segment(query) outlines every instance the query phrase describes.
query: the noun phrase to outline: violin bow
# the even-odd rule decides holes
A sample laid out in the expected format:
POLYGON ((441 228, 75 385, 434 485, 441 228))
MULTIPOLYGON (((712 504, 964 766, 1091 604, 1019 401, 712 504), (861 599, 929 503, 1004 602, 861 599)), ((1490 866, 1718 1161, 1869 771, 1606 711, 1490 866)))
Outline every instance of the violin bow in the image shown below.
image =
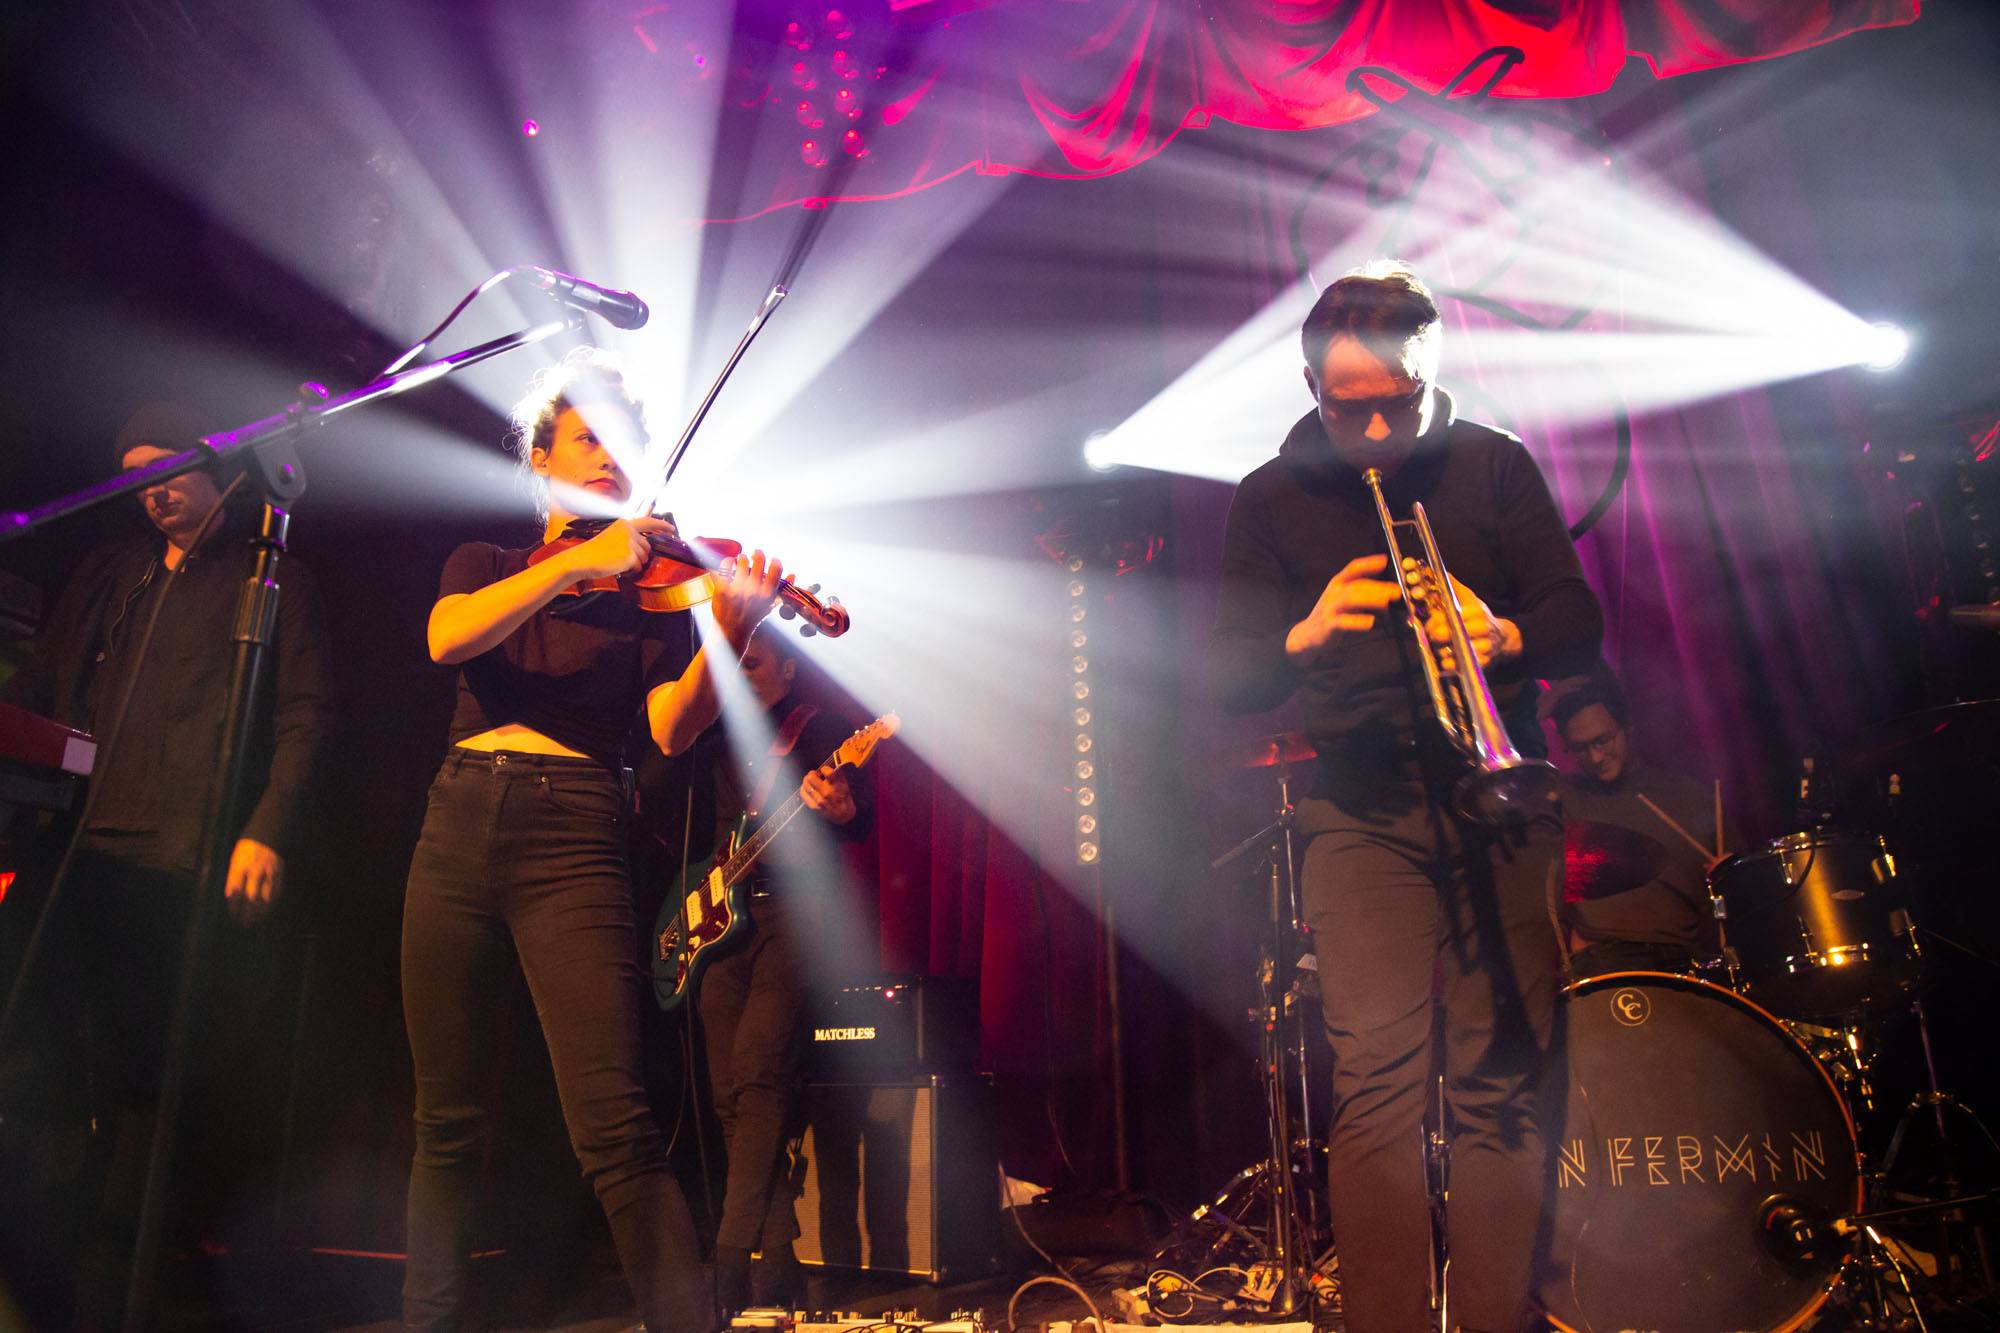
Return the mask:
POLYGON ((801 203, 802 218, 783 255, 769 291, 677 440, 666 461, 657 494, 663 494, 696 433, 732 372, 776 309, 790 293, 792 283, 824 229, 828 219, 859 159, 844 154, 827 180, 826 194, 801 203))

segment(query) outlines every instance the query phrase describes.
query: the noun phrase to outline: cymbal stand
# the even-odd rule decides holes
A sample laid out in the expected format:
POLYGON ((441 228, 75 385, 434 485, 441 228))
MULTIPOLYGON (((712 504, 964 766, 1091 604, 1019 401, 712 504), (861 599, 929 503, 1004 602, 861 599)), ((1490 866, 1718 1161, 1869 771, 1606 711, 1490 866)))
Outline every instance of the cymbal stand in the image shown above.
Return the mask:
POLYGON ((1278 765, 1279 804, 1274 820, 1213 861, 1211 869, 1222 869, 1256 848, 1265 850, 1268 938, 1260 947, 1257 965, 1258 1001, 1250 1016, 1259 1028, 1259 1060, 1267 1111, 1268 1158, 1239 1175, 1214 1202, 1194 1214, 1198 1221, 1212 1214, 1239 1232, 1244 1230, 1225 1211, 1240 1184, 1259 1173, 1270 1226, 1258 1240, 1263 1258, 1275 1267, 1279 1281, 1269 1300, 1269 1314, 1292 1314, 1310 1303, 1311 1238, 1322 1234, 1318 1189, 1300 1187, 1295 1177, 1297 1142, 1290 1086, 1295 1083, 1299 1107, 1298 1128, 1309 1129, 1311 1121, 1308 1038, 1301 978, 1282 984, 1286 971, 1303 971, 1284 960, 1298 957, 1303 934, 1294 856, 1295 809, 1291 801, 1288 766, 1278 765))
MULTIPOLYGON (((1911 1128, 1924 1111, 1929 1110, 1938 1135, 1942 1197, 1923 1207, 1925 1211, 1940 1211, 1940 1276, 1952 1254, 1950 1206, 1991 1196, 1987 1194, 1963 1195, 1945 1113, 1953 1111, 1970 1122, 1990 1144, 1995 1140, 1979 1117, 1958 1099, 1940 1089, 1925 1011, 1921 999, 1913 999, 1910 1008, 1916 1019, 1919 1040, 1924 1059, 1927 1087, 1912 1097, 1892 1133, 1875 1178, 1886 1185, 1911 1128)), ((1969 1230, 1979 1280, 1989 1294, 1995 1291, 1995 1276, 1984 1225, 1974 1220, 1969 1230)))

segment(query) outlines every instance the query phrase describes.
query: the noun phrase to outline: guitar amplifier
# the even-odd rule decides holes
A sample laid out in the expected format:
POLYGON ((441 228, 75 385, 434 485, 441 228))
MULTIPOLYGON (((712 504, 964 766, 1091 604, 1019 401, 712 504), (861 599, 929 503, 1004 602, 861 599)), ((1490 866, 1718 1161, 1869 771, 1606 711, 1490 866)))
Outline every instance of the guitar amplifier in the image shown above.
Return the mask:
POLYGON ((933 1282, 978 1276, 992 1271, 998 1262, 1000 1211, 992 1084, 984 1076, 931 1074, 897 1079, 814 1083, 807 1090, 806 1176, 795 1210, 801 1233, 794 1249, 802 1264, 909 1275, 933 1282))
POLYGON ((914 977, 844 987, 824 999, 810 1026, 814 1067, 827 1075, 876 1071, 959 1071, 972 1069, 976 1063, 979 1033, 977 984, 969 978, 914 977))

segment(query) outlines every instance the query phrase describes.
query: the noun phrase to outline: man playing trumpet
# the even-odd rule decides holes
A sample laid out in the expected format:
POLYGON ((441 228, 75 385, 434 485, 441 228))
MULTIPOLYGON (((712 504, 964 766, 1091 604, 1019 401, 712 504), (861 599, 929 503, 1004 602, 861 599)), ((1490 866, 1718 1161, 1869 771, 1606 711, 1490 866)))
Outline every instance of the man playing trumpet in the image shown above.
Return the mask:
POLYGON ((1389 558, 1370 480, 1399 519, 1422 502, 1462 610, 1467 642, 1488 680, 1454 660, 1437 595, 1418 603, 1440 672, 1492 694, 1516 747, 1540 754, 1534 680, 1593 660, 1603 617, 1536 465, 1515 436, 1456 417, 1451 396, 1435 386, 1442 332, 1436 301, 1408 267, 1380 262, 1331 283, 1302 326, 1306 382, 1318 405, 1294 425, 1275 457, 1237 487, 1225 530, 1222 598, 1209 652, 1220 699, 1231 712, 1265 712, 1298 691, 1319 764, 1299 809, 1305 909, 1319 961, 1327 1035, 1336 1055, 1329 1182, 1349 1333, 1404 1333, 1429 1326, 1430 1225, 1420 1138, 1428 1086, 1441 1072, 1451 1137, 1449 1229, 1451 1326, 1488 1333, 1516 1333, 1525 1320, 1544 1169, 1533 1094, 1547 1062, 1560 976, 1551 912, 1563 835, 1551 802, 1497 827, 1466 818, 1455 795, 1468 770, 1461 748, 1445 741, 1389 558), (1442 1008, 1442 1049, 1433 1049, 1433 1006, 1442 1008))

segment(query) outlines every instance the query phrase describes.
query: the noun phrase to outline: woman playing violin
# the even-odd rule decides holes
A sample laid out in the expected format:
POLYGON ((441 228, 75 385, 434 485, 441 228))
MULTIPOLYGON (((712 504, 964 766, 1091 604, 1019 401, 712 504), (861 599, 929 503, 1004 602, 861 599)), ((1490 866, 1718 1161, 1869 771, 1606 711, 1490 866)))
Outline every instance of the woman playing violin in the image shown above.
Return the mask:
MULTIPOLYGON (((733 665, 773 602, 782 569, 758 551, 718 585, 711 605, 718 634, 697 651, 689 615, 649 613, 616 594, 560 597, 574 583, 622 574, 649 561, 651 536, 672 533, 664 519, 626 517, 534 564, 528 551, 467 543, 449 557, 427 628, 432 660, 460 666, 450 750, 432 786, 407 889, 402 950, 403 994, 416 1075, 416 1146, 409 1185, 405 1325, 452 1327, 462 1305, 492 1073, 503 1037, 490 1018, 518 959, 546 1040, 572 1145, 607 1215, 621 1265, 649 1328, 708 1331, 715 1322, 691 1221, 642 1087, 639 1018, 642 989, 622 828, 631 804, 619 777, 626 738, 641 718, 653 745, 672 756, 717 718, 716 653, 733 665)), ((637 459, 646 440, 641 410, 612 362, 583 348, 542 377, 515 411, 513 443, 540 502, 551 542, 577 517, 602 517, 623 508, 632 490, 623 460, 637 459)))

